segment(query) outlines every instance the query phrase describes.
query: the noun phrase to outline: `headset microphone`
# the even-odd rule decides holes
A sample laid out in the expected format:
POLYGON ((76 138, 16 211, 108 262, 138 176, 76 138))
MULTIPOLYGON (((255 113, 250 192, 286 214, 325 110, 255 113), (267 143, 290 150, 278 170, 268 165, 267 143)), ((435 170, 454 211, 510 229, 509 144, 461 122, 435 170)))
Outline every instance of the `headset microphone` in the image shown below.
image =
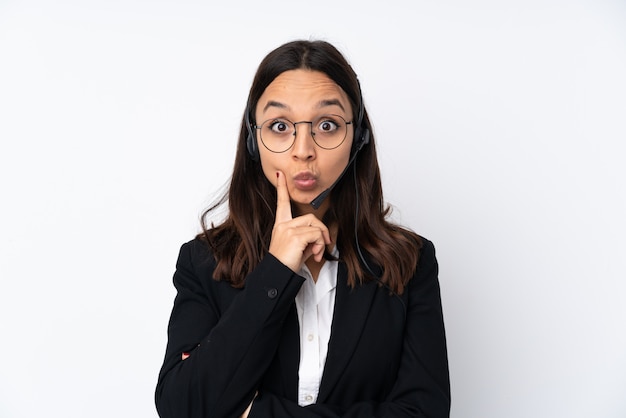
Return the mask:
POLYGON ((358 144, 352 156, 344 169, 340 175, 331 186, 318 195, 317 197, 310 202, 311 206, 316 210, 320 207, 324 200, 325 200, 332 190, 339 182, 343 177, 356 158, 358 153, 365 144, 369 143, 369 130, 365 129, 362 137, 358 144))

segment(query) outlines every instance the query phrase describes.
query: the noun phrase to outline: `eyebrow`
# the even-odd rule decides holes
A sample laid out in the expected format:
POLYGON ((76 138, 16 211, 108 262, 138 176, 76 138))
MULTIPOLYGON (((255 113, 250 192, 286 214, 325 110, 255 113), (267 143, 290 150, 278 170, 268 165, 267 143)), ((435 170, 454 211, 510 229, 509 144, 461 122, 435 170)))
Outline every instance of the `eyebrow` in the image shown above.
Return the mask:
POLYGON ((341 110, 345 112, 345 110, 341 102, 337 99, 330 99, 326 100, 323 100, 318 103, 317 107, 319 108, 331 106, 338 106, 341 110))
MULTIPOLYGON (((338 106, 341 110, 345 112, 345 109, 341 102, 337 99, 325 99, 318 102, 316 108, 320 109, 321 108, 332 106, 338 106)), ((263 112, 266 112, 268 108, 273 107, 284 109, 289 109, 289 106, 283 103, 273 100, 269 100, 263 109, 263 112)))
POLYGON ((288 106, 282 103, 275 101, 271 100, 264 106, 263 111, 264 112, 266 112, 268 108, 272 107, 276 107, 282 109, 288 109, 288 106))

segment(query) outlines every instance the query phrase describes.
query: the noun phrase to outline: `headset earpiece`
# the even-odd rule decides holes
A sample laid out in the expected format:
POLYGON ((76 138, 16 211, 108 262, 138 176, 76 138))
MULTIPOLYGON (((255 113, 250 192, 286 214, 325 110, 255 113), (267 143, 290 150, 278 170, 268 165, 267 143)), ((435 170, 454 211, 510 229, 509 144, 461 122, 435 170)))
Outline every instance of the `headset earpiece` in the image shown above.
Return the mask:
POLYGON ((363 133, 360 139, 359 149, 368 144, 369 144, 370 140, 370 133, 369 129, 365 129, 364 128, 363 133))
POLYGON ((356 125, 355 130, 353 148, 353 153, 357 153, 361 150, 363 146, 369 144, 370 140, 370 132, 368 128, 364 128, 364 119, 365 113, 362 92, 361 93, 360 83, 357 78, 357 80, 359 91, 359 106, 356 125))
POLYGON ((253 161, 258 161, 259 159, 259 153, 257 147, 256 139, 253 134, 249 132, 246 141, 247 149, 250 156, 253 161))
POLYGON ((253 161, 258 161, 260 158, 257 141, 256 140, 256 136, 250 118, 250 110, 248 105, 245 114, 245 120, 246 126, 248 133, 246 140, 246 144, 248 152, 250 156, 253 161))
POLYGON ((364 129, 358 128, 355 133, 355 140, 353 146, 352 152, 353 154, 360 151, 363 147, 370 142, 370 134, 368 129, 364 129))

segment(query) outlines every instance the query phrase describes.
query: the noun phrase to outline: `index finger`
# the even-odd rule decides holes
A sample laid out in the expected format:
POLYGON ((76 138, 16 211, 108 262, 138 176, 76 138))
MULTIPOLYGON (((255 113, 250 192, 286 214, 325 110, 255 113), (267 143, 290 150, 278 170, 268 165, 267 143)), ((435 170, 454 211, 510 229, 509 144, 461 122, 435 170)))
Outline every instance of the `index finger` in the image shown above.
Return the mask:
POLYGON ((293 218, 292 215, 290 198, 287 186, 286 179, 283 173, 279 171, 276 172, 277 178, 277 182, 276 186, 277 192, 277 200, 276 217, 275 221, 276 223, 289 221, 293 218))

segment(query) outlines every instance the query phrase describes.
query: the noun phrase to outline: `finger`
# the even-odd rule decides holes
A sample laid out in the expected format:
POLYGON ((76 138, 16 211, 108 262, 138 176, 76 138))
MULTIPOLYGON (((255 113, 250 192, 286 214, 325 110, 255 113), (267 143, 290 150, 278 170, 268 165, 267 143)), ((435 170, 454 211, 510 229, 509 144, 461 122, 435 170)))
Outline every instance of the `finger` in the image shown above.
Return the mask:
POLYGON ((322 261, 322 260, 324 256, 326 246, 323 244, 319 244, 317 243, 313 245, 312 250, 314 259, 318 262, 322 261))
POLYGON ((286 179, 283 173, 277 170, 277 182, 276 186, 277 190, 277 203, 276 216, 275 223, 285 222, 291 220, 292 216, 290 198, 287 186, 286 179))
POLYGON ((314 228, 320 230, 324 240, 325 244, 331 244, 331 237, 330 232, 327 226, 316 217, 312 214, 301 217, 301 226, 306 226, 314 228))
POLYGON ((317 262, 321 261, 324 255, 326 248, 325 238, 319 234, 319 230, 314 231, 305 233, 307 235, 306 239, 307 243, 305 248, 303 252, 303 261, 305 261, 312 256, 317 262))

